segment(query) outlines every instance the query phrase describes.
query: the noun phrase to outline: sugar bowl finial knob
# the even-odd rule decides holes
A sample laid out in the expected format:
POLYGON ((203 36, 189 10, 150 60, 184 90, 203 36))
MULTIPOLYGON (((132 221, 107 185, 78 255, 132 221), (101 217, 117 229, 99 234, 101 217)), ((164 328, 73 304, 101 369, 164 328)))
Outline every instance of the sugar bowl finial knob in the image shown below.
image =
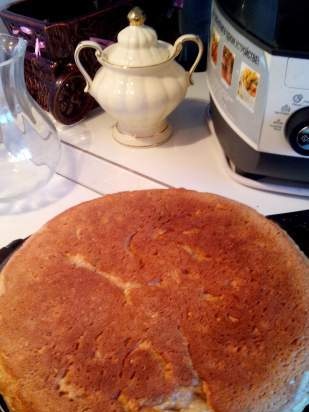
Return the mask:
POLYGON ((146 17, 143 11, 138 7, 134 7, 128 14, 128 16, 127 16, 131 26, 139 26, 143 25, 146 19, 146 17))

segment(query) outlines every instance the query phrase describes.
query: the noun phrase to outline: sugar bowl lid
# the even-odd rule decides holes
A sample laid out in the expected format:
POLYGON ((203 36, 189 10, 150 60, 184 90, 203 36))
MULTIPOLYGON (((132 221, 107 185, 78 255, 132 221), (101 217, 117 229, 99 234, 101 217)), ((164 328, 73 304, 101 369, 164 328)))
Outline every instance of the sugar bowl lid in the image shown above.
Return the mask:
POLYGON ((158 40, 156 32, 150 27, 144 24, 146 18, 143 12, 138 6, 129 11, 128 18, 130 25, 118 33, 118 42, 108 47, 104 51, 104 56, 107 62, 118 66, 135 67, 144 67, 161 63, 169 59, 172 53, 172 46, 168 43, 158 40))

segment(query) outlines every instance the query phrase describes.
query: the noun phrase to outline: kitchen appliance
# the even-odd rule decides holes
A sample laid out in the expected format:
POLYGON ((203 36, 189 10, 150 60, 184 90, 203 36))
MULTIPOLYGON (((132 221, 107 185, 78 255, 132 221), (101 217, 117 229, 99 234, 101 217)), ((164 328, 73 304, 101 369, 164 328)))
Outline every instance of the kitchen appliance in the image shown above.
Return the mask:
POLYGON ((258 181, 266 177, 280 182, 286 187, 288 182, 309 189, 309 44, 306 19, 309 12, 309 3, 305 0, 297 0, 290 2, 283 0, 213 0, 208 65, 208 80, 211 114, 215 132, 232 169, 247 180, 258 181))

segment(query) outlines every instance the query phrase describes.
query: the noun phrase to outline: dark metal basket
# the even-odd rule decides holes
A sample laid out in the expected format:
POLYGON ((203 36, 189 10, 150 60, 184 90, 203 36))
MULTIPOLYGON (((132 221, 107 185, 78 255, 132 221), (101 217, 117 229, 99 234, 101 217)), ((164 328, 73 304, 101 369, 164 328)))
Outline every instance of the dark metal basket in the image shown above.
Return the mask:
MULTIPOLYGON (((49 112, 59 121, 64 124, 72 124, 84 117, 96 104, 91 96, 83 92, 85 83, 74 62, 74 51, 79 42, 93 37, 105 39, 109 42, 115 41, 117 34, 126 24, 126 15, 134 3, 130 0, 90 0, 74 3, 56 0, 52 2, 44 2, 36 0, 25 0, 15 3, 0 12, 1 17, 10 34, 22 37, 28 42, 25 64, 25 78, 28 90, 41 107, 49 112)), ((93 53, 84 53, 82 57, 86 68, 93 75, 98 68, 98 64, 93 53)))

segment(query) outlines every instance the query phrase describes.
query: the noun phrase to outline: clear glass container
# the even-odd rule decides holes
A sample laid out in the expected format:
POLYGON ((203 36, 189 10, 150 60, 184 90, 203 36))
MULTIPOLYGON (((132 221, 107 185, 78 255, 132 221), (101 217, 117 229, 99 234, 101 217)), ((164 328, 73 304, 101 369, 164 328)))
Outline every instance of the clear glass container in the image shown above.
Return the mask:
POLYGON ((27 92, 24 77, 24 61, 27 43, 24 39, 0 33, 0 201, 7 201, 23 196, 45 184, 55 172, 60 153, 60 144, 55 127, 48 117, 27 92))

